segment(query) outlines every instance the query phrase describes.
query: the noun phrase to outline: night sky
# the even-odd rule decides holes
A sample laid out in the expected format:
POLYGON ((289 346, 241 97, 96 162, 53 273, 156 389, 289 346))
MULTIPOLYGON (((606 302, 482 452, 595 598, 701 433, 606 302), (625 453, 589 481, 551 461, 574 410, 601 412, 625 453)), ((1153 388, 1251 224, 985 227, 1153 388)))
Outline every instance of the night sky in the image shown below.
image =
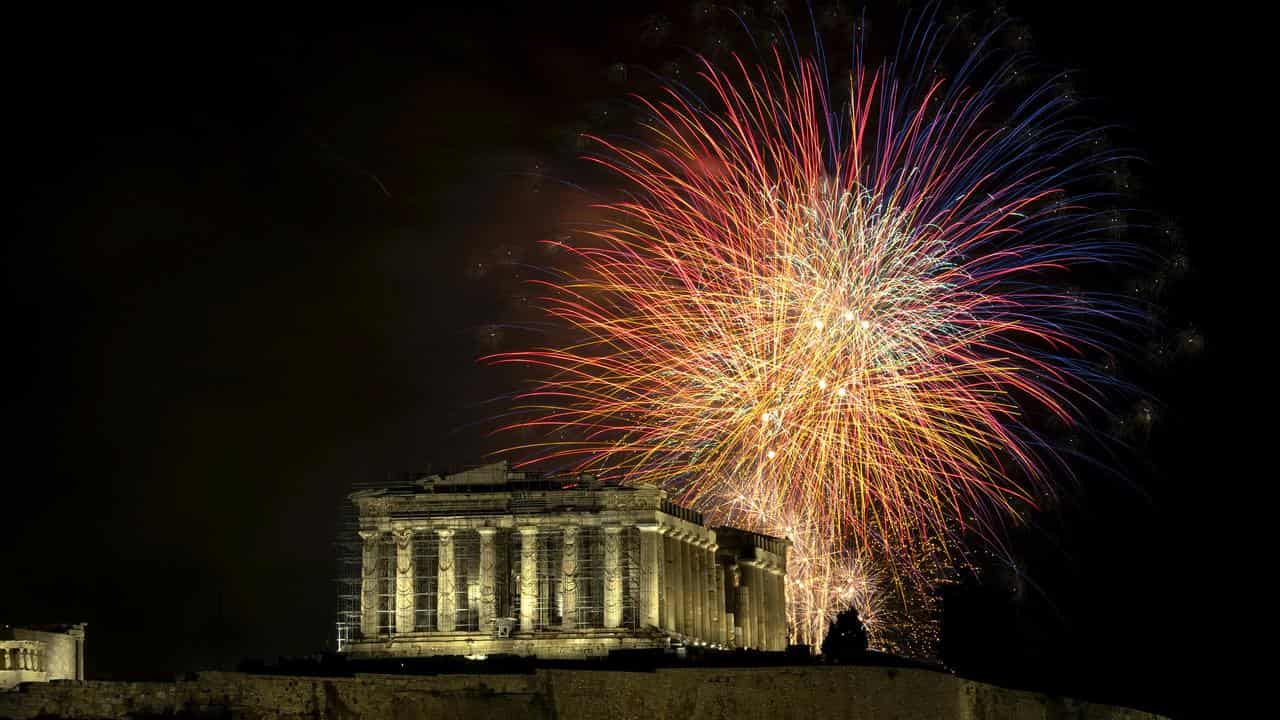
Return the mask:
MULTIPOLYGON (((352 482, 483 461, 493 444, 482 423, 515 376, 475 362, 482 353, 510 347, 503 323, 520 311, 520 268, 502 263, 508 251, 537 263, 535 241, 551 236, 572 208, 528 173, 564 167, 566 142, 603 100, 627 91, 608 77, 609 65, 671 56, 635 40, 646 17, 658 11, 687 26, 685 6, 636 2, 619 9, 468 3, 461 9, 378 15, 354 8, 198 15, 186 6, 165 11, 93 10, 70 23, 59 8, 11 24, 8 102, 7 164, 18 217, 6 246, 7 374, 0 622, 89 622, 88 672, 99 677, 235 666, 239 660, 333 650, 333 539, 340 502, 352 482)), ((1030 2, 1009 4, 1029 24, 1042 60, 1082 70, 1100 118, 1120 124, 1147 162, 1137 168, 1144 203, 1178 219, 1193 271, 1164 299, 1173 331, 1193 325, 1205 340, 1205 351, 1148 373, 1160 419, 1139 449, 1116 460, 1125 477, 1083 477, 1060 508, 1015 536, 1033 584, 968 591, 950 610, 955 666, 969 676, 1167 711, 1190 708, 1206 642, 1204 588, 1189 588, 1188 567, 1203 580, 1212 556, 1199 519, 1215 513, 1212 421, 1220 321, 1212 303, 1222 258, 1201 179, 1213 173, 1213 154, 1187 140, 1219 132, 1209 108, 1229 89, 1203 80, 1213 69, 1202 44, 1216 35, 1210 19, 1115 2, 1072 2, 1057 9, 1030 2)))

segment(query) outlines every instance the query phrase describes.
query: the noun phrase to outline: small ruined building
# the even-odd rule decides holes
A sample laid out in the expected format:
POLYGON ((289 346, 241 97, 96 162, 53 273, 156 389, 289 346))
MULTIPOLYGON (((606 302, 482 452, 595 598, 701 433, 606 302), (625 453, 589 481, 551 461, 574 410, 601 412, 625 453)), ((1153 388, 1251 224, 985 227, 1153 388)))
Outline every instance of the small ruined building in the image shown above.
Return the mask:
POLYGON ((21 683, 68 679, 73 680, 84 680, 85 623, 80 624, 23 628, 0 625, 0 690, 7 690, 21 683))
POLYGON ((403 484, 357 490, 350 497, 355 510, 345 531, 350 536, 339 593, 338 650, 356 656, 488 655, 502 653, 555 658, 578 658, 605 655, 614 650, 696 645, 777 651, 786 649, 785 576, 788 541, 731 528, 705 526, 701 514, 671 503, 664 492, 653 486, 618 486, 587 476, 548 477, 510 470, 505 462, 450 475, 423 477, 403 484))

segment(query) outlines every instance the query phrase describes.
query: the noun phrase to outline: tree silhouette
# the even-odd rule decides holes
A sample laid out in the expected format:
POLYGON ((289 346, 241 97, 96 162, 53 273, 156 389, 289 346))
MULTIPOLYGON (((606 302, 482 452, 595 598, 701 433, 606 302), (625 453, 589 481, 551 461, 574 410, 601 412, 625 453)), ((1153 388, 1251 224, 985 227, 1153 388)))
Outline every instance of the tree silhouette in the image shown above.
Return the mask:
POLYGON ((822 653, 830 662, 841 663, 857 661, 865 656, 868 644, 867 634, 855 608, 851 607, 838 615, 830 627, 822 645, 822 653))

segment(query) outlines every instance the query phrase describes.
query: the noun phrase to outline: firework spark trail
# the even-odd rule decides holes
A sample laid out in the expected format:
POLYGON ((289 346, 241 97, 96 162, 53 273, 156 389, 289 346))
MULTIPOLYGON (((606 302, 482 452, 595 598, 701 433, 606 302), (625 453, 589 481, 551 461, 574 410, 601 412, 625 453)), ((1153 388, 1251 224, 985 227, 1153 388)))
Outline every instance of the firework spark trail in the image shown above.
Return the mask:
POLYGON ((787 551, 786 612, 790 642, 820 649, 829 629, 840 614, 853 607, 867 634, 869 649, 934 662, 939 660, 940 633, 937 590, 955 580, 956 561, 943 558, 937 545, 894 549, 900 556, 873 555, 832 536, 803 514, 806 508, 789 506, 756 493, 757 486, 742 489, 719 499, 706 510, 709 524, 732 526, 791 540, 787 551), (909 572, 897 572, 896 568, 910 568, 909 572))
POLYGON ((825 78, 813 60, 785 60, 776 51, 770 63, 752 69, 737 58, 729 71, 704 61, 705 100, 677 87, 642 103, 650 116, 643 142, 597 138, 593 160, 613 172, 628 190, 626 198, 600 206, 607 219, 590 230, 591 240, 563 248, 578 258, 580 269, 542 285, 549 314, 579 332, 578 343, 489 357, 490 361, 539 367, 547 377, 521 397, 523 418, 506 427, 548 429, 547 440, 505 450, 532 452, 532 459, 669 488, 681 502, 712 511, 718 498, 740 495, 786 507, 803 527, 805 583, 824 576, 828 596, 856 557, 888 557, 894 576, 924 547, 958 548, 968 537, 998 544, 1002 524, 1053 491, 1048 470, 1057 460, 1026 420, 1028 407, 1071 426, 1103 393, 1087 359, 1116 344, 1106 331, 1130 310, 1106 296, 1060 290, 1063 278, 1089 264, 1126 261, 1131 249, 1103 233, 1084 180, 1110 158, 1082 151, 1092 135, 1071 130, 1065 101, 1036 89, 1001 115, 1001 90, 1016 63, 997 63, 986 82, 977 82, 981 56, 946 83, 893 62, 849 73, 850 104, 836 123, 825 78))
POLYGON ((791 542, 787 552, 787 619, 791 642, 819 648, 828 628, 840 613, 851 607, 855 608, 873 647, 879 646, 885 628, 882 623, 886 598, 892 590, 891 579, 867 557, 857 555, 802 515, 805 508, 780 507, 770 499, 739 493, 717 504, 713 524, 726 524, 764 534, 788 538, 791 542))

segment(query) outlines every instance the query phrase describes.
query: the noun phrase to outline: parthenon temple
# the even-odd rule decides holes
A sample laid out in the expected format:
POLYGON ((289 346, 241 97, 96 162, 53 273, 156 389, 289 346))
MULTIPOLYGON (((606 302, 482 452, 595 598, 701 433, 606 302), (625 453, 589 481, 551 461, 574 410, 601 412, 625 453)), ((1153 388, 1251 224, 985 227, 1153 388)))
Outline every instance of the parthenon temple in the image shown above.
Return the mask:
POLYGON ((364 656, 400 656, 513 654, 560 658, 601 656, 613 650, 689 646, 783 651, 787 643, 785 604, 786 540, 726 527, 705 527, 701 514, 670 502, 665 492, 649 485, 621 486, 586 476, 546 476, 514 471, 504 462, 449 475, 435 475, 352 493, 358 537, 350 562, 350 576, 340 594, 338 641, 341 652, 364 656))

